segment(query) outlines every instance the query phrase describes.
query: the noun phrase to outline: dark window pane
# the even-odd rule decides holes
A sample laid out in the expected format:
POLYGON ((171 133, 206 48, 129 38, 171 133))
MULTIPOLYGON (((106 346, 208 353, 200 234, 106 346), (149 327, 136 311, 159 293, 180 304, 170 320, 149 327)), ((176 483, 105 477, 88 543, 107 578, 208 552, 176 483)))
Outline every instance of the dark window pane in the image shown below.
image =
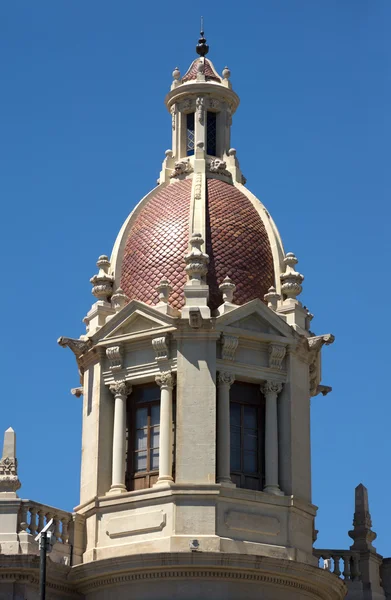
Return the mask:
POLYGON ((235 429, 231 429, 231 433, 230 438, 231 447, 240 449, 241 445, 241 438, 240 429, 238 428, 233 428, 235 429))
POLYGON ((257 471, 257 454, 253 452, 245 451, 244 450, 243 457, 243 469, 245 473, 256 473, 257 471))
POLYGON ((195 142, 194 116, 194 113, 190 113, 186 115, 187 123, 187 132, 186 136, 187 140, 187 155, 189 155, 194 154, 195 142))
POLYGON ((244 408, 244 426, 245 428, 249 428, 256 429, 257 427, 257 411, 256 407, 247 405, 245 405, 244 408))
POLYGON ((255 452, 257 451, 257 437, 256 433, 254 436, 254 430, 245 430, 244 437, 244 450, 247 450, 255 452))
POLYGON ((147 426, 148 409, 143 407, 144 408, 138 408, 136 411, 136 429, 139 429, 147 426))
POLYGON ((207 112, 207 154, 212 155, 216 155, 216 135, 217 131, 216 124, 216 119, 217 115, 213 112, 207 112))
POLYGON ((160 405, 158 404, 151 406, 151 426, 158 425, 159 425, 160 421, 160 405))
POLYGON ((230 420, 231 426, 236 426, 240 427, 241 423, 241 406, 237 403, 235 403, 231 402, 230 407, 230 420))
POLYGON ((241 464, 240 449, 233 448, 231 447, 230 459, 231 465, 231 471, 240 471, 241 469, 241 464))

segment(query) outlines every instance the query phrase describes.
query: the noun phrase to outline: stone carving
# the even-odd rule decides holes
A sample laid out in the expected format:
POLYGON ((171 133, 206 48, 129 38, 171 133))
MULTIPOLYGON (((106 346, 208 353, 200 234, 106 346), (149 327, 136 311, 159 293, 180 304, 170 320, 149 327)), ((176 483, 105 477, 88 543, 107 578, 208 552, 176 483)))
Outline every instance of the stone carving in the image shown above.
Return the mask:
POLYGON ((235 355, 236 350, 238 346, 239 339, 235 336, 231 336, 223 335, 222 338, 222 360, 233 360, 235 355))
POLYGON ((212 158, 214 159, 209 159, 207 166, 208 166, 208 170, 213 173, 216 173, 225 174, 226 168, 226 162, 218 158, 212 158))
POLYGON ((235 377, 234 373, 227 371, 219 371, 218 374, 218 384, 219 386, 226 385, 230 386, 234 383, 235 379, 235 377))
POLYGON ((277 369, 278 370, 282 370, 282 363, 286 353, 286 346, 280 344, 270 343, 269 346, 269 368, 277 369))
POLYGON ((191 280, 196 280, 201 283, 208 270, 209 256, 203 252, 202 253, 201 246, 205 243, 200 233, 193 233, 190 241, 191 251, 185 256, 186 268, 186 272, 191 280))
POLYGON ((174 131, 176 127, 176 115, 177 111, 176 104, 174 104, 171 108, 170 110, 172 118, 172 130, 174 131))
POLYGON ((218 109, 220 106, 220 102, 219 100, 214 98, 210 98, 209 101, 209 107, 213 109, 218 109))
POLYGON ((62 336, 56 341, 60 346, 65 348, 68 347, 74 354, 78 358, 90 349, 93 345, 90 339, 85 340, 69 338, 62 336))
POLYGON ((288 298, 296 300, 296 298, 302 291, 302 283, 305 277, 294 269, 294 268, 298 261, 297 257, 292 253, 287 253, 284 259, 284 263, 286 267, 285 273, 281 274, 282 290, 283 294, 288 298))
POLYGON ((278 301, 281 300, 281 295, 276 292, 276 287, 272 286, 268 289, 268 293, 264 295, 264 300, 268 303, 268 307, 274 311, 277 311, 278 301))
POLYGON ((127 396, 131 394, 132 390, 132 385, 128 382, 124 380, 120 380, 114 382, 110 384, 109 388, 113 395, 116 396, 127 396))
POLYGON ((198 201, 202 199, 202 175, 198 173, 195 177, 194 190, 194 201, 198 201))
POLYGON ((188 112, 192 108, 193 102, 190 98, 186 98, 180 105, 180 110, 183 112, 188 112))
POLYGON ((323 345, 329 345, 333 343, 335 339, 334 335, 330 334, 325 334, 327 335, 314 336, 306 338, 307 346, 309 350, 310 361, 309 366, 309 378, 310 396, 315 396, 319 393, 325 395, 332 390, 327 386, 320 386, 321 375, 320 362, 320 351, 323 345))
POLYGON ((111 370, 116 371, 122 369, 122 354, 121 347, 119 346, 113 346, 106 349, 106 355, 108 359, 109 363, 109 366, 111 370))
POLYGON ((84 394, 84 390, 83 387, 76 387, 71 389, 71 394, 78 398, 79 398, 84 394))
POLYGON ((162 279, 159 284, 157 288, 159 303, 169 304, 168 303, 170 294, 172 290, 172 288, 168 279, 162 279))
POLYGON ((175 163, 174 169, 171 174, 170 177, 171 178, 179 177, 181 175, 185 175, 189 174, 193 172, 193 168, 189 160, 189 159, 185 160, 177 161, 175 163))
POLYGON ((276 381, 272 380, 267 380, 269 381, 265 381, 265 383, 261 385, 261 392, 266 396, 270 394, 276 395, 276 396, 281 392, 283 385, 281 382, 276 381))
POLYGON ((224 304, 225 302, 232 303, 233 301, 233 296, 236 289, 236 286, 231 279, 227 276, 226 276, 222 283, 219 286, 220 291, 222 292, 224 304))
POLYGON ((169 351, 168 336, 163 336, 152 339, 152 343, 153 349, 155 353, 155 360, 159 362, 159 361, 168 360, 169 356, 169 351))
POLYGON ((332 334, 326 334, 319 336, 315 336, 307 338, 308 346, 311 351, 315 351, 317 352, 321 349, 323 345, 329 345, 333 343, 336 337, 332 334))
POLYGON ((176 380, 176 375, 170 371, 164 371, 155 376, 155 380, 157 384, 160 387, 167 387, 172 388, 175 386, 176 380))
POLYGON ((204 106, 205 102, 203 97, 198 97, 196 100, 196 108, 197 118, 200 124, 203 125, 204 123, 204 106))
POLYGON ((126 294, 125 294, 121 288, 117 288, 117 289, 111 298, 111 303, 116 312, 118 312, 128 303, 129 299, 126 294))
POLYGON ((99 300, 108 301, 109 297, 111 297, 113 290, 113 284, 114 278, 111 274, 109 276, 110 262, 106 255, 101 255, 96 263, 100 271, 89 280, 93 286, 92 290, 92 294, 99 300))
POLYGON ((197 329, 201 327, 202 325, 202 316, 199 307, 190 307, 189 310, 189 324, 191 328, 197 329))
POLYGON ((2 457, 0 461, 0 492, 11 492, 15 493, 21 486, 17 473, 16 444, 16 436, 14 430, 10 427, 5 431, 2 457))

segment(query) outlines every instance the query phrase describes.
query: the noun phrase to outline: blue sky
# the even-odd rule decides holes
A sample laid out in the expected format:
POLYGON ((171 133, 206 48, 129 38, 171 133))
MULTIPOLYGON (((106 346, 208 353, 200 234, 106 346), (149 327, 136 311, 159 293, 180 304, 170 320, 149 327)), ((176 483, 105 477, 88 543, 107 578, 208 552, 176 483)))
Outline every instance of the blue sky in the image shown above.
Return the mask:
MULTIPOLYGON (((95 261, 100 254, 110 254, 118 230, 136 202, 155 185, 165 150, 170 147, 171 121, 163 103, 175 65, 184 72, 195 56, 200 16, 194 2, 167 7, 166 3, 92 0, 21 0, 0 5, 0 138, 1 250, 3 258, 2 399, 0 431, 11 425, 17 432, 22 496, 70 510, 78 503, 81 431, 81 402, 70 395, 70 388, 79 385, 74 357, 55 344, 59 335, 78 337, 83 331, 83 319, 93 300, 89 278, 96 272, 95 261)), ((302 300, 315 315, 312 325, 317 334, 334 332, 337 342, 324 350, 323 383, 334 387, 331 395, 312 399, 313 500, 318 507, 319 547, 348 548, 355 486, 362 481, 368 488, 378 551, 390 556, 389 500, 391 481, 387 475, 390 456, 389 325, 386 304, 390 295, 389 259, 390 54, 387 36, 391 15, 389 0, 270 0, 208 4, 203 10, 211 60, 219 71, 228 64, 232 82, 242 101, 233 123, 233 142, 250 190, 264 202, 279 227, 286 250, 295 252, 305 279, 302 300)))

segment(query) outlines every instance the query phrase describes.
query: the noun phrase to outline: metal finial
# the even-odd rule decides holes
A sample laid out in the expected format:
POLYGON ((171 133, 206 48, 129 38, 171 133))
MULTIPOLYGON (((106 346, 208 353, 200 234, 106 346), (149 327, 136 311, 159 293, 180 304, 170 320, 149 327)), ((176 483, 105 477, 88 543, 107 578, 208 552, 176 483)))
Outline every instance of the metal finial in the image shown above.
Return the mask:
POLYGON ((201 25, 200 38, 196 47, 196 52, 202 57, 204 57, 209 51, 209 47, 206 42, 206 40, 204 36, 204 21, 202 16, 201 18, 201 25))

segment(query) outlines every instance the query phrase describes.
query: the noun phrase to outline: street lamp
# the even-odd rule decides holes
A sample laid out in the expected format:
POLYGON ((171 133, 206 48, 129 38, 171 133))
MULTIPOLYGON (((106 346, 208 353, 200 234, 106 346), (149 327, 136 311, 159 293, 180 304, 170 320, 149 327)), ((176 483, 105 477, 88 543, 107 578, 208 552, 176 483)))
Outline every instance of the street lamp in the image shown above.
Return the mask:
POLYGON ((53 518, 50 520, 36 537, 35 540, 39 542, 40 558, 40 576, 39 580, 40 600, 45 600, 46 596, 46 554, 51 551, 53 546, 56 541, 54 534, 54 522, 53 518))

